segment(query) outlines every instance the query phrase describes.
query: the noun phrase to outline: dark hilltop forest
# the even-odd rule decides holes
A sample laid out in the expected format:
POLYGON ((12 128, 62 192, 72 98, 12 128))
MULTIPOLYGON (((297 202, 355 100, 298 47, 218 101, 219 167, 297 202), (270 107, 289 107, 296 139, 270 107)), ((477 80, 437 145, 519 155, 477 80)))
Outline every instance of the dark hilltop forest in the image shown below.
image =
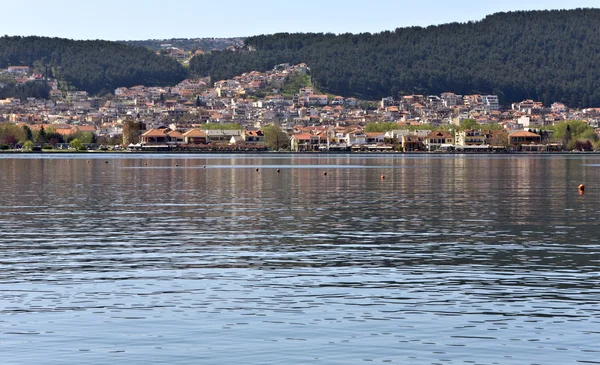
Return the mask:
POLYGON ((58 38, 5 36, 0 38, 0 68, 5 68, 11 65, 26 65, 34 68, 37 72, 49 77, 55 77, 61 82, 80 90, 84 90, 91 94, 100 94, 112 92, 117 88, 123 86, 127 87, 142 84, 149 86, 174 84, 187 77, 187 70, 180 65, 177 61, 167 57, 157 55, 153 52, 143 47, 136 47, 113 42, 96 40, 92 41, 78 41, 58 38))
POLYGON ((194 57, 190 63, 190 71, 199 76, 212 76, 215 80, 228 78, 250 70, 265 71, 280 63, 307 63, 311 69, 313 83, 323 92, 368 99, 409 94, 438 94, 448 91, 460 94, 483 93, 497 94, 504 104, 529 98, 541 101, 547 105, 554 101, 561 101, 572 107, 600 106, 600 8, 550 11, 524 11, 493 14, 477 22, 443 24, 438 26, 400 28, 375 34, 331 34, 313 33, 261 35, 247 38, 245 44, 246 48, 234 51, 218 51, 194 57))

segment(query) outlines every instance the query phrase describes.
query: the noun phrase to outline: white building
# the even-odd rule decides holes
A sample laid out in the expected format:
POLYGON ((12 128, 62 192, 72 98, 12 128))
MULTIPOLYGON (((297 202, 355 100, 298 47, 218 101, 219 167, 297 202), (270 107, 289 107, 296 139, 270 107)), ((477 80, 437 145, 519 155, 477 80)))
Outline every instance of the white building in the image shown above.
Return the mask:
POLYGON ((499 103, 499 99, 497 95, 485 95, 483 96, 482 97, 482 102, 484 106, 485 109, 489 111, 499 110, 500 108, 499 103))

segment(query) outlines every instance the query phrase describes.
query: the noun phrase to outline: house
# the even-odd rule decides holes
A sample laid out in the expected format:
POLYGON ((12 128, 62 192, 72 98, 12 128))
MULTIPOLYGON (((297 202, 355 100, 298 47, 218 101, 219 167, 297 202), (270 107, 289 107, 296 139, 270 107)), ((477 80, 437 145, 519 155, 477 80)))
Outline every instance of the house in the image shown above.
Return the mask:
POLYGON ((290 142, 292 151, 318 151, 320 146, 327 146, 327 137, 320 135, 315 135, 308 133, 302 133, 298 134, 292 135, 290 142))
POLYGON ((383 132, 367 132, 366 134, 365 132, 366 138, 366 143, 369 144, 383 143, 385 138, 385 133, 383 132))
POLYGON ((567 108, 564 104, 559 102, 556 102, 551 105, 551 110, 554 112, 559 113, 563 113, 567 112, 567 108))
POLYGON ((182 135, 184 140, 185 145, 186 144, 206 144, 208 140, 207 139, 207 134, 199 129, 195 128, 194 128, 187 131, 182 135))
POLYGON ((184 137, 182 133, 178 131, 174 130, 172 130, 167 132, 168 140, 169 144, 173 144, 178 145, 184 143, 184 137))
POLYGON ((393 106, 395 103, 394 98, 390 96, 389 97, 385 97, 381 99, 380 106, 381 108, 385 108, 391 106, 393 106))
POLYGON ((413 151, 421 151, 425 149, 424 139, 426 139, 424 137, 420 137, 415 135, 403 135, 401 139, 401 142, 403 150, 408 152, 413 151))
POLYGON ((313 95, 308 95, 308 104, 311 105, 327 105, 328 103, 328 96, 326 95, 321 95, 311 94, 313 95))
POLYGON ((141 139, 141 145, 153 145, 166 144, 168 140, 168 136, 167 134, 168 128, 154 128, 149 130, 142 134, 141 139))
POLYGON ((30 67, 28 66, 8 66, 7 72, 11 74, 15 74, 24 75, 29 73, 30 69, 30 67))
POLYGON ((97 130, 95 126, 89 125, 82 125, 76 127, 77 132, 97 134, 98 131, 97 130))
POLYGON ((530 132, 526 131, 516 131, 518 132, 511 133, 508 138, 509 138, 509 145, 515 150, 522 150, 524 145, 533 145, 541 143, 541 136, 535 133, 530 132))
POLYGON ((488 111, 496 111, 500 109, 499 104, 499 99, 497 95, 484 95, 481 97, 484 108, 488 111))
POLYGON ((52 98, 62 98, 63 94, 61 90, 55 89, 57 90, 50 90, 49 95, 52 98))
POLYGON ((434 151, 438 149, 443 145, 450 145, 454 144, 454 137, 449 133, 441 131, 431 132, 425 137, 424 142, 426 148, 430 151, 434 151))
POLYGON ((239 135, 237 136, 232 136, 229 142, 230 145, 235 145, 244 144, 245 141, 244 136, 239 135))
POLYGON ((401 141, 401 137, 404 135, 408 135, 412 133, 407 129, 401 129, 399 130, 395 130, 389 131, 384 134, 384 138, 389 141, 393 143, 397 142, 400 143, 401 141))
POLYGON ((346 105, 350 106, 352 107, 357 105, 358 100, 355 98, 347 98, 345 101, 346 105))
POLYGON ((242 130, 206 130, 205 132, 210 143, 227 144, 231 141, 232 137, 242 136, 242 130))
POLYGON ((444 107, 449 108, 464 104, 463 103, 463 99, 462 95, 457 95, 453 93, 449 92, 441 93, 441 97, 444 107))
POLYGON ((435 95, 429 95, 427 98, 426 102, 430 109, 436 110, 442 107, 444 107, 444 100, 439 97, 435 95))
POLYGON ((456 133, 456 145, 463 146, 479 146, 485 144, 485 138, 481 130, 463 130, 465 131, 460 131, 456 133))
POLYGON ((244 134, 244 142, 247 144, 260 144, 264 143, 264 134, 262 131, 258 130, 259 131, 245 131, 244 134))
POLYGON ((344 103, 344 98, 341 96, 335 96, 332 100, 331 104, 334 105, 343 105, 344 103))
POLYGON ((346 140, 349 145, 356 145, 360 146, 366 144, 367 138, 366 134, 356 131, 358 132, 348 133, 346 136, 346 140))

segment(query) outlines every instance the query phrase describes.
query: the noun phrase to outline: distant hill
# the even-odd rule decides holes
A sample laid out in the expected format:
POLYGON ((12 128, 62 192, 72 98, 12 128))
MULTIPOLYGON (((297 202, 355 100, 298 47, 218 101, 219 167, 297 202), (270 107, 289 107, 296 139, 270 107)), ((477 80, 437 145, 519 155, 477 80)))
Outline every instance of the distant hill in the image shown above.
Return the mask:
POLYGON ((156 51, 170 47, 173 47, 184 50, 189 51, 201 50, 205 52, 216 50, 223 50, 232 47, 243 46, 244 42, 244 38, 238 38, 179 38, 156 40, 157 39, 145 40, 123 41, 118 41, 121 43, 136 46, 144 47, 156 51))
POLYGON ((498 94, 503 104, 530 98, 541 101, 547 105, 553 101, 560 101, 574 107, 600 106, 600 8, 554 11, 524 11, 493 14, 478 22, 444 24, 438 26, 401 28, 376 34, 291 34, 285 33, 248 37, 245 42, 246 48, 235 51, 219 51, 194 57, 190 63, 190 71, 200 76, 211 76, 215 79, 224 79, 251 70, 264 71, 280 63, 306 63, 312 68, 312 82, 325 92, 369 99, 406 94, 438 94, 449 91, 461 94, 482 93, 498 94))
POLYGON ((117 42, 99 41, 77 41, 58 38, 36 37, 11 37, 5 36, 0 38, 0 68, 21 65, 33 67, 35 71, 41 74, 57 78, 64 85, 68 85, 80 90, 84 90, 91 94, 111 92, 118 87, 124 86, 128 87, 141 84, 150 86, 175 84, 187 77, 187 70, 180 65, 177 61, 164 56, 160 56, 145 48, 126 45, 117 42))

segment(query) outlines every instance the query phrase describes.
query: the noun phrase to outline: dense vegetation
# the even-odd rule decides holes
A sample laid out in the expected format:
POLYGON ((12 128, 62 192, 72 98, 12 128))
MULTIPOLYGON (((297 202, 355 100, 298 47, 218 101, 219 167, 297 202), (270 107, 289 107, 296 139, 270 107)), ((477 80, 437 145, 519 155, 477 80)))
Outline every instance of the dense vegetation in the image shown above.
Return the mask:
POLYGON ((176 61, 170 58, 157 55, 151 51, 141 47, 134 47, 114 42, 102 41, 77 41, 58 38, 36 37, 11 37, 5 36, 0 38, 0 68, 5 68, 11 65, 26 65, 34 68, 38 72, 49 77, 54 77, 61 81, 63 86, 68 85, 76 89, 84 90, 91 94, 112 92, 117 87, 128 87, 141 84, 149 86, 174 84, 185 78, 187 71, 176 61))
POLYGON ((291 98, 294 94, 298 93, 299 89, 309 86, 311 86, 310 76, 305 74, 295 74, 288 77, 280 93, 285 97, 291 98))
POLYGON ((455 23, 437 26, 401 28, 376 34, 292 34, 284 33, 251 37, 246 40, 246 46, 256 51, 220 51, 194 57, 189 69, 199 75, 223 79, 251 70, 265 71, 280 63, 296 63, 305 62, 311 67, 313 84, 325 92, 369 99, 407 94, 439 94, 448 90, 459 94, 488 93, 499 94, 502 104, 531 98, 547 104, 559 100, 573 107, 600 106, 600 9, 576 9, 578 10, 510 12, 491 15, 479 22, 455 23))
POLYGON ((41 81, 31 82, 20 84, 15 83, 17 82, 8 81, 4 81, 0 79, 0 84, 4 85, 0 89, 0 99, 4 99, 10 97, 14 97, 22 100, 28 97, 32 97, 46 99, 48 98, 50 89, 46 82, 41 81))

